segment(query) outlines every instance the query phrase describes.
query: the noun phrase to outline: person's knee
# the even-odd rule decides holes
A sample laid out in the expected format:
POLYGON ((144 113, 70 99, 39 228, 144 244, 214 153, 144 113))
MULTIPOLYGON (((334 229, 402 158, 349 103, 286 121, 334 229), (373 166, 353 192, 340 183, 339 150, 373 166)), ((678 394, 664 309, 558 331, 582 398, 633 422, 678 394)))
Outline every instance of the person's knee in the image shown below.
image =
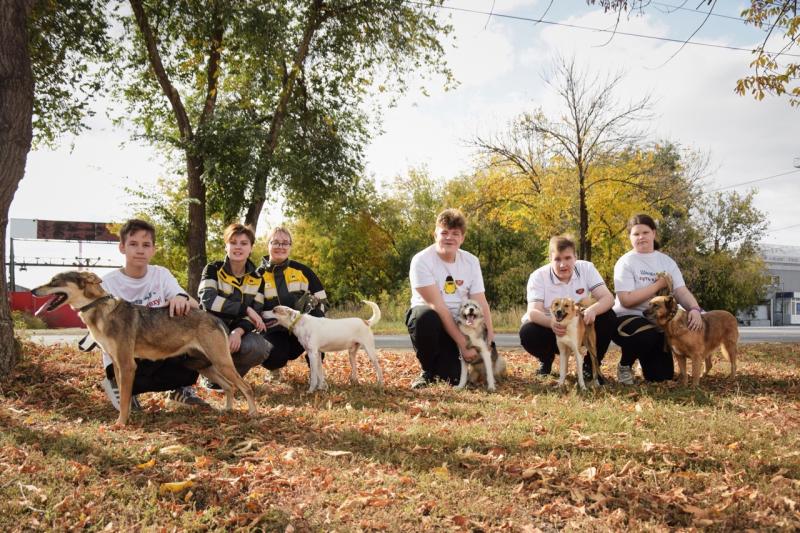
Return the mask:
POLYGON ((263 362, 268 356, 271 346, 264 338, 257 334, 253 333, 244 336, 238 354, 233 354, 238 363, 250 366, 254 366, 263 362))
POLYGON ((553 333, 531 322, 528 322, 521 327, 519 332, 521 345, 528 353, 541 360, 548 360, 554 358, 554 352, 550 345, 554 343, 554 338, 549 338, 553 333))

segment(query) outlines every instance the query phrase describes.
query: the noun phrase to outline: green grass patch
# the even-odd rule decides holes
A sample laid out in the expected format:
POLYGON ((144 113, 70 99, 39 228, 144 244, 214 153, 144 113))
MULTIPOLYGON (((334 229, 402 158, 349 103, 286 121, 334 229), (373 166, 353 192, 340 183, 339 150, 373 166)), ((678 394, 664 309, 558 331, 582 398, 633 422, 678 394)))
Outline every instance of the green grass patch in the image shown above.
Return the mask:
MULTIPOLYGON (((325 361, 330 391, 306 395, 308 372, 302 359, 291 363, 280 383, 267 382, 261 368, 247 375, 257 393, 260 415, 248 418, 240 396, 234 412, 194 411, 168 405, 160 394, 142 395, 144 411, 133 414, 128 428, 111 430, 116 414, 102 392, 99 354, 25 343, 25 356, 0 396, 0 530, 113 530, 410 531, 661 530, 698 528, 716 530, 797 530, 800 518, 800 344, 742 345, 738 380, 727 380, 728 364, 720 361, 697 390, 674 383, 623 387, 612 384, 597 391, 577 392, 574 377, 565 390, 555 388, 556 377, 535 378, 532 358, 518 351, 507 352, 511 373, 494 395, 480 389, 458 391, 441 384, 416 392, 407 387, 419 370, 413 353, 380 351, 387 381, 385 389, 378 389, 365 357, 360 358, 360 385, 350 386, 346 354, 329 354, 325 361)), ((612 350, 603 365, 609 375, 620 354, 612 350)), ((214 405, 221 406, 222 397, 200 390, 214 405)))

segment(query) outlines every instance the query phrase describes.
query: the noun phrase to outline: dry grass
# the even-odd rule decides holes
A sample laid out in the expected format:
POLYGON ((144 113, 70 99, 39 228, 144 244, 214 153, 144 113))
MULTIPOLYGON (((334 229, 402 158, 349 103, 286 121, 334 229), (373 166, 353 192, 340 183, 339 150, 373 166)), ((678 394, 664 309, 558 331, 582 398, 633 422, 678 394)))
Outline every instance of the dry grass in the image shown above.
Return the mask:
MULTIPOLYGON (((156 394, 145 398, 145 412, 133 414, 131 427, 117 432, 108 428, 116 416, 100 388, 99 355, 26 344, 26 356, 0 397, 0 530, 85 529, 331 531, 383 530, 398 531, 525 531, 567 529, 610 530, 663 530, 699 528, 715 530, 798 530, 800 522, 800 345, 744 345, 739 378, 734 385, 726 381, 727 364, 718 364, 698 391, 671 384, 619 388, 613 385, 593 394, 554 390, 555 378, 535 380, 532 360, 518 352, 506 352, 513 372, 494 395, 478 390, 459 392, 442 385, 414 393, 407 388, 418 369, 412 353, 382 351, 388 387, 377 391, 365 357, 361 362, 362 386, 348 385, 346 356, 329 356, 326 361, 331 391, 306 396, 307 370, 301 360, 291 364, 284 383, 264 384, 261 369, 247 376, 256 385, 261 415, 249 420, 240 397, 232 414, 169 408, 156 394), (193 482, 172 493, 165 482, 193 482)), ((612 369, 619 355, 612 352, 603 366, 612 369)))

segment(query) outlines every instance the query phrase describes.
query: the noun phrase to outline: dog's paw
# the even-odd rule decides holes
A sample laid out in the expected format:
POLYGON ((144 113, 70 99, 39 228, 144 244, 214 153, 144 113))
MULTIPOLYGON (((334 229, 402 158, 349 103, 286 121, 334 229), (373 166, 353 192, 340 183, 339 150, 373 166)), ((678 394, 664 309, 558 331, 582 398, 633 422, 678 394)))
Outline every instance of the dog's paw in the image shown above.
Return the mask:
POLYGON ((487 387, 487 391, 491 393, 493 393, 497 391, 496 387, 487 387))

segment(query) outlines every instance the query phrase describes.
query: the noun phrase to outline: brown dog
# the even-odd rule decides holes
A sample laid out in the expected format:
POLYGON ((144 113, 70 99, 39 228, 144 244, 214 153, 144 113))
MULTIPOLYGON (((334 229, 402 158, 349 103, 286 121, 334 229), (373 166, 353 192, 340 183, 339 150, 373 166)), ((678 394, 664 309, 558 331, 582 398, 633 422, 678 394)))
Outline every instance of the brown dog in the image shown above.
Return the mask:
POLYGON ((582 311, 595 301, 588 296, 576 304, 572 298, 558 298, 551 303, 550 310, 556 321, 566 326, 568 330, 564 336, 555 336, 560 355, 560 372, 558 385, 562 386, 565 381, 570 352, 574 353, 576 358, 578 382, 581 389, 586 389, 583 376, 583 356, 579 349, 585 346, 591 359, 592 366, 593 382, 595 387, 599 386, 598 376, 599 370, 599 364, 597 359, 596 334, 594 324, 586 325, 583 319, 582 311))
POLYGON ((644 313, 645 317, 663 329, 666 340, 672 351, 677 357, 679 363, 682 385, 688 385, 687 359, 692 359, 692 375, 693 385, 698 386, 700 379, 700 363, 705 360, 705 376, 712 367, 711 353, 718 347, 729 359, 731 366, 730 380, 735 378, 736 370, 737 343, 739 335, 737 319, 727 311, 719 310, 702 313, 703 329, 699 331, 688 330, 686 311, 679 307, 673 296, 658 296, 650 300, 650 306, 644 313))
POLYGON ((102 280, 94 274, 86 272, 66 272, 57 275, 47 284, 32 290, 36 296, 56 295, 46 309, 51 312, 65 303, 76 309, 95 340, 110 356, 113 361, 116 381, 120 390, 120 413, 115 425, 126 425, 129 414, 131 395, 136 365, 134 357, 156 360, 187 353, 190 357, 187 363, 212 381, 221 385, 226 395, 226 410, 232 409, 234 386, 246 396, 251 416, 257 412, 251 388, 238 374, 233 365, 226 331, 220 322, 211 314, 197 310, 180 317, 169 317, 169 308, 150 308, 130 303, 107 294, 101 286, 102 280))

